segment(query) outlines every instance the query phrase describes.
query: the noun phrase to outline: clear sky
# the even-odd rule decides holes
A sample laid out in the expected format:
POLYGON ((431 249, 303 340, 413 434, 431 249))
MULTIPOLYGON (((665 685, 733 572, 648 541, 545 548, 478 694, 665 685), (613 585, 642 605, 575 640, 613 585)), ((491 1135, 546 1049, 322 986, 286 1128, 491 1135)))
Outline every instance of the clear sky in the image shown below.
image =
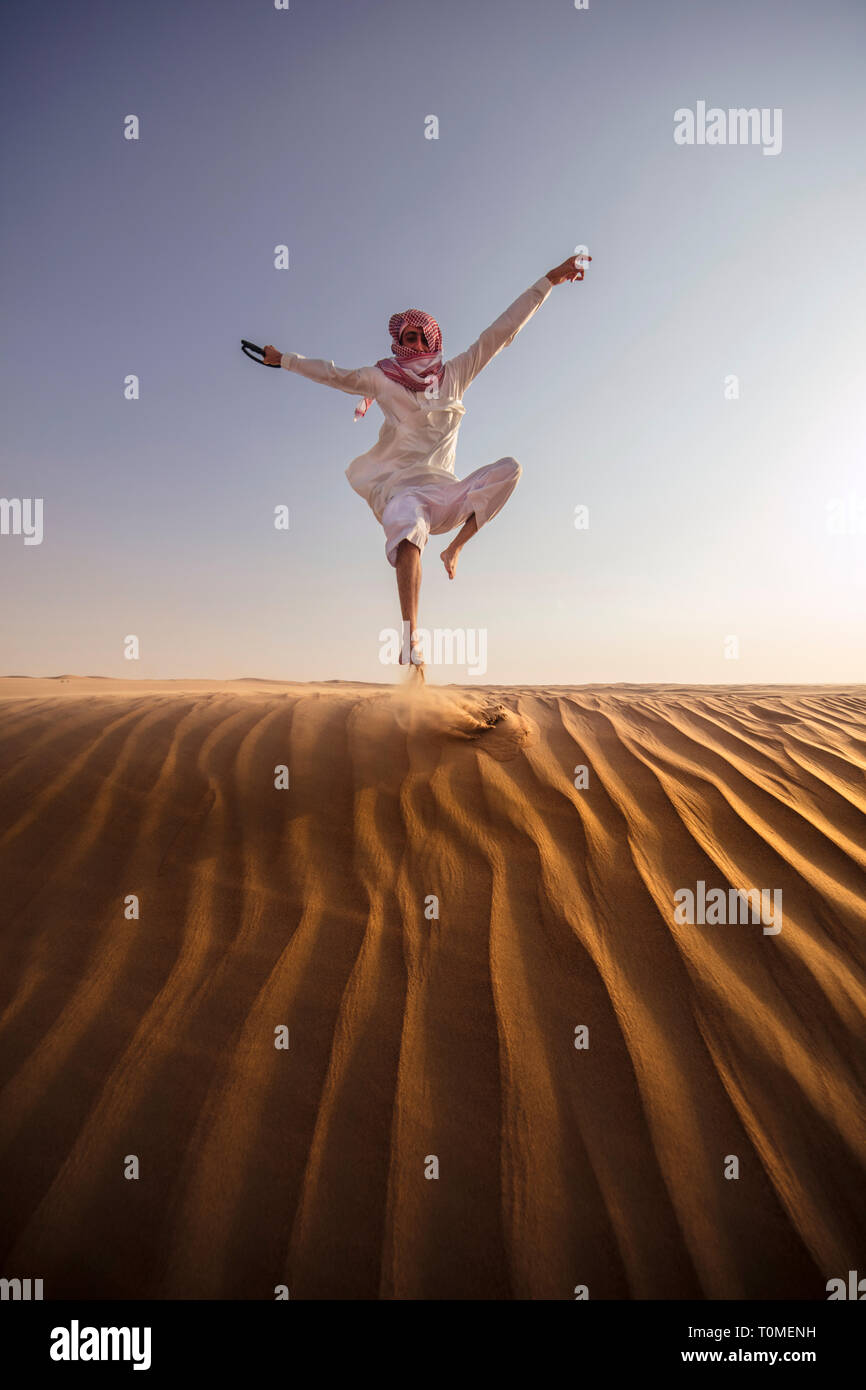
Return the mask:
POLYGON ((3 80, 0 84, 4 350, 1 496, 43 499, 43 543, 1 534, 0 674, 397 680, 379 660, 381 630, 400 621, 381 525, 344 477, 345 465, 374 442, 382 417, 376 404, 354 424, 354 397, 245 359, 240 337, 355 367, 389 354, 388 316, 412 305, 439 319, 446 357, 463 350, 521 291, 583 243, 594 257, 585 283, 556 286, 531 321, 469 388, 457 456, 458 477, 509 453, 524 469, 506 509, 468 545, 449 583, 433 537, 424 556, 421 626, 487 631, 487 672, 442 666, 430 679, 471 683, 698 682, 859 682, 866 679, 866 253, 866 5, 860 0, 592 0, 583 12, 565 0, 295 0, 283 11, 264 0, 157 0, 48 6, 13 0, 4 6, 3 80), (675 111, 696 106, 781 110, 781 151, 765 155, 760 144, 675 144, 675 111), (126 374, 140 377, 140 400, 123 399, 126 374), (123 659, 126 635, 139 637, 140 660, 123 659), (289 531, 274 530, 273 510, 288 505, 289 531), (140 118, 140 139, 123 138, 128 114, 140 118), (277 245, 289 246, 289 269, 273 267, 277 245), (576 506, 589 507, 589 529, 574 529, 576 506), (439 118, 439 140, 424 138, 428 115, 439 118))

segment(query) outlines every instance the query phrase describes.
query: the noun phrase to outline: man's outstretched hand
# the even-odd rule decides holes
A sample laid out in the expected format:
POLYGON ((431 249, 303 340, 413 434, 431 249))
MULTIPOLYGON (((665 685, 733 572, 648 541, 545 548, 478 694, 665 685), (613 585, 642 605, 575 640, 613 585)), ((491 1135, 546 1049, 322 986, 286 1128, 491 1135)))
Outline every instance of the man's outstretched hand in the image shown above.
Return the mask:
POLYGON ((555 285, 568 281, 575 282, 584 280, 584 263, 593 260, 589 254, 578 254, 567 259, 557 267, 547 272, 547 278, 555 285))
POLYGON ((266 365, 273 366, 280 365, 282 353, 272 345, 266 345, 263 350, 263 361, 266 365))

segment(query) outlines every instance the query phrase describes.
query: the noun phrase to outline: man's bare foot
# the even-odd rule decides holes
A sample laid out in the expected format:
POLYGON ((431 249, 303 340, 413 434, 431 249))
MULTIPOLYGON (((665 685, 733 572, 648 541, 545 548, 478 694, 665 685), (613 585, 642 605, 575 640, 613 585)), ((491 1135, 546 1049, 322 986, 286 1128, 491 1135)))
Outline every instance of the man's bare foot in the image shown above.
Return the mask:
POLYGON ((440 557, 443 561, 449 580, 455 577, 457 561, 459 554, 459 550, 454 551, 449 547, 440 553, 440 557))
POLYGON ((422 642, 421 637, 414 631, 407 650, 405 639, 400 651, 398 659, 400 665, 406 664, 410 666, 410 675, 414 671, 419 671, 423 673, 424 661, 422 642))

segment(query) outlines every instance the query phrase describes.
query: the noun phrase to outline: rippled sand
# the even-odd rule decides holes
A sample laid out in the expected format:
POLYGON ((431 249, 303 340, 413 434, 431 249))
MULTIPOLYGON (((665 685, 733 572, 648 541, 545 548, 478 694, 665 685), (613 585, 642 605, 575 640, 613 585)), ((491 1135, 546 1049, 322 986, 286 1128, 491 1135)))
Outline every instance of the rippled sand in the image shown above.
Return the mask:
POLYGON ((864 1076, 866 873, 866 690, 862 687, 694 687, 428 688, 238 681, 126 681, 71 677, 0 679, 0 1276, 43 1277, 45 1298, 271 1298, 280 1283, 296 1298, 572 1298, 579 1284, 594 1298, 826 1298, 825 1281, 866 1267, 864 1076), (759 924, 689 925, 674 921, 674 892, 705 884, 783 890, 783 931, 768 936, 759 924), (125 1156, 138 1155, 140 1179, 124 1179, 125 1156), (123 916, 128 894, 140 898, 139 920, 123 916), (289 1050, 273 1046, 278 1025, 289 1027, 289 1050), (738 1156, 740 1178, 725 1179, 727 1155, 738 1156), (589 1049, 574 1048, 577 1026, 589 1027, 589 1049), (277 766, 289 768, 289 789, 274 788, 277 766), (573 785, 578 766, 588 767, 588 787, 573 785))

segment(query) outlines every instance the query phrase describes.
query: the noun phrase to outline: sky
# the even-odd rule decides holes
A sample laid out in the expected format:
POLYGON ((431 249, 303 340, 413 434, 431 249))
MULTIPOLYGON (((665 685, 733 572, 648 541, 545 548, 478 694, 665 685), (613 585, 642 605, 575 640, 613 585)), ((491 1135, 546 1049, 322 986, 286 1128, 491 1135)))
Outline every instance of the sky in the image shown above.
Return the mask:
POLYGON ((657 0, 472 0, 289 0, 170 0, 49 7, 6 3, 0 101, 3 370, 0 490, 0 674, 398 682, 402 674, 381 660, 385 632, 400 625, 396 586, 380 523, 344 477, 349 461, 373 445, 382 417, 376 405, 356 424, 354 397, 244 357, 240 338, 357 368, 390 354, 389 315, 412 305, 439 320, 446 358, 465 349, 524 289, 583 245, 594 258, 583 283, 561 284, 467 390, 455 469, 460 477, 507 454, 520 460, 523 476, 503 511, 467 545, 449 582, 433 536, 423 556, 420 627, 483 636, 485 662, 440 664, 427 672, 431 683, 547 685, 597 683, 846 683, 866 680, 866 255, 866 5, 860 0, 657 0), (763 143, 677 143, 675 132, 698 107, 766 111, 763 143), (26 544, 27 499, 43 519, 26 544), (288 507, 289 529, 274 527, 276 507, 288 507))

